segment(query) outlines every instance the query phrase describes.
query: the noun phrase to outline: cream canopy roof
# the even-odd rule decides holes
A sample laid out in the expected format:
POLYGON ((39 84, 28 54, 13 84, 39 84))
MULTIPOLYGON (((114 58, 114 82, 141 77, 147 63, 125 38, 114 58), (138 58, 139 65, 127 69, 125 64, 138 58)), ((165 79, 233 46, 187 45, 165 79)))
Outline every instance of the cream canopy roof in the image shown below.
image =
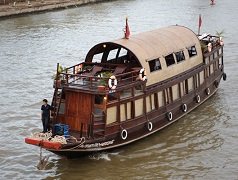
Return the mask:
POLYGON ((136 57, 141 66, 145 68, 147 72, 148 80, 147 85, 152 84, 158 81, 158 75, 161 80, 168 78, 180 73, 193 67, 203 62, 202 53, 200 44, 199 40, 194 32, 188 28, 181 26, 175 25, 150 31, 141 33, 135 35, 131 35, 129 39, 124 38, 109 42, 100 43, 93 47, 88 53, 86 58, 86 62, 91 62, 94 55, 100 53, 104 52, 106 47, 112 50, 121 47, 126 49, 132 54, 136 57), (185 55, 186 59, 190 59, 188 53, 187 48, 195 45, 197 52, 197 56, 191 58, 194 60, 187 60, 182 63, 179 63, 175 66, 168 67, 165 63, 164 57, 169 54, 183 50, 185 55), (149 66, 148 61, 152 60, 160 57, 162 68, 162 70, 155 73, 149 73, 149 66))
MULTIPOLYGON (((101 48, 104 44, 112 44, 121 46, 133 53, 137 58, 140 62, 143 67, 146 61, 160 57, 165 56, 169 54, 186 48, 187 47, 197 44, 199 44, 199 40, 194 32, 187 28, 182 26, 174 25, 176 26, 171 26, 150 31, 141 33, 134 35, 130 36, 130 39, 124 39, 124 38, 109 42, 101 43, 93 47, 88 53, 87 57, 92 56, 97 53, 103 52, 101 48)), ((85 58, 88 60, 93 58, 85 58)))

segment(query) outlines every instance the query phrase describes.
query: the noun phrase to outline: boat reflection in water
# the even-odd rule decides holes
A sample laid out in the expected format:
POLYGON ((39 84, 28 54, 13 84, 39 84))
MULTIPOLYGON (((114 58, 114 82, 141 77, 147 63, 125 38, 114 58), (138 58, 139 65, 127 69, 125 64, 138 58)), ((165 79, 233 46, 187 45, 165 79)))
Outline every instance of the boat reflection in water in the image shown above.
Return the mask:
POLYGON ((223 62, 223 43, 219 37, 206 34, 198 36, 188 28, 176 25, 138 34, 128 37, 109 42, 105 42, 95 45, 88 53, 84 62, 64 69, 63 71, 57 71, 57 76, 59 80, 56 80, 54 85, 55 91, 53 96, 52 105, 54 108, 52 115, 52 134, 43 135, 39 133, 31 137, 25 139, 26 143, 36 145, 62 156, 75 157, 95 152, 104 151, 128 144, 152 134, 176 121, 205 101, 215 93, 219 85, 221 78, 226 79, 223 62))

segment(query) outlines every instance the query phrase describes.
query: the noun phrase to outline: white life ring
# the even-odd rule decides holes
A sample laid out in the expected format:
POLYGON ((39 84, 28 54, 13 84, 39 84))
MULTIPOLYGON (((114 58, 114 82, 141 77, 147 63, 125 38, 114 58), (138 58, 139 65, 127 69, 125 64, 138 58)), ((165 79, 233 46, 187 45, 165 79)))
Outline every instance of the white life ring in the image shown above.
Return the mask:
POLYGON ((171 121, 173 119, 173 115, 172 112, 168 112, 167 115, 168 120, 171 121))
POLYGON ((200 96, 198 94, 196 97, 196 102, 199 103, 200 103, 200 96))
POLYGON ((212 50, 212 44, 210 43, 209 42, 207 46, 208 48, 208 52, 211 52, 212 50))
POLYGON ((124 141, 125 139, 126 141, 127 137, 128 134, 126 129, 123 129, 121 132, 121 137, 124 141))
POLYGON ((210 88, 207 88, 206 90, 206 94, 209 95, 210 95, 210 88))
POLYGON ((152 122, 148 122, 147 124, 147 128, 150 132, 151 130, 152 132, 153 126, 152 122))
POLYGON ((187 104, 183 104, 182 106, 182 110, 183 112, 187 112, 187 104))
POLYGON ((108 83, 109 88, 114 90, 115 88, 116 90, 117 84, 117 80, 115 76, 113 75, 109 78, 108 83), (112 86, 112 82, 113 80, 113 84, 112 86))
POLYGON ((146 70, 143 68, 142 68, 139 73, 139 79, 143 81, 145 81, 147 79, 146 74, 146 70))
POLYGON ((219 40, 221 46, 225 45, 224 44, 222 37, 220 37, 219 40))
POLYGON ((80 64, 75 66, 74 74, 77 74, 82 71, 83 65, 84 64, 80 64))

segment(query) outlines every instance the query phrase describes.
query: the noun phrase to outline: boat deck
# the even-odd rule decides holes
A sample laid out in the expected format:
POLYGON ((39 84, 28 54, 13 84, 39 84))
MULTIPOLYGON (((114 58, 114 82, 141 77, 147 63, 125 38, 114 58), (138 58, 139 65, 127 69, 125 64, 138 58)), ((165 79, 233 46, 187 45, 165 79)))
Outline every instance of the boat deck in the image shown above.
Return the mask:
MULTIPOLYGON (((83 64, 76 65, 65 70, 66 71, 61 73, 58 75, 62 76, 61 85, 60 87, 65 87, 77 90, 87 91, 92 93, 99 92, 99 87, 101 86, 105 88, 102 91, 103 93, 108 92, 106 93, 110 93, 111 90, 108 87, 108 82, 111 76, 115 76, 117 83, 117 90, 121 90, 119 89, 130 86, 136 87, 138 86, 136 93, 140 93, 141 91, 140 85, 143 84, 138 78, 139 70, 140 72, 141 67, 137 67, 131 68, 126 71, 126 66, 118 65, 116 67, 112 68, 108 68, 108 63, 107 65, 99 63, 99 64, 93 66, 90 70, 86 69, 87 70, 80 69, 79 73, 76 70, 77 66, 83 66, 84 62, 83 64), (95 70, 95 66, 98 70, 95 70)), ((126 93, 125 91, 125 95, 126 97, 126 93)))

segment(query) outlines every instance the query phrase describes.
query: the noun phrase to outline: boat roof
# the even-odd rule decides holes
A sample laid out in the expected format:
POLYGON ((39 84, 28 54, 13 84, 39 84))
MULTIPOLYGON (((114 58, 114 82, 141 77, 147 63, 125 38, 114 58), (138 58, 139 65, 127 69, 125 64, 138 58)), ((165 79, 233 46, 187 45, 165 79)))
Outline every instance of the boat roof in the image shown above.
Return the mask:
MULTIPOLYGON (((131 35, 129 39, 122 38, 114 41, 109 42, 105 42, 98 44, 91 49, 88 53, 86 57, 86 62, 91 62, 95 54, 100 53, 104 51, 105 47, 110 47, 111 49, 115 49, 119 47, 123 47, 129 51, 134 55, 139 62, 141 66, 145 68, 147 72, 147 77, 152 76, 156 73, 149 73, 149 66, 148 61, 158 58, 162 59, 161 63, 163 67, 164 61, 164 57, 172 53, 180 51, 184 51, 185 57, 189 59, 189 56, 185 50, 192 46, 195 46, 197 51, 197 56, 194 58, 198 60, 182 63, 178 66, 176 68, 176 71, 172 72, 170 71, 176 67, 168 67, 165 65, 166 68, 162 68, 162 71, 156 72, 162 75, 161 80, 177 74, 178 73, 184 71, 201 63, 202 63, 202 55, 201 48, 199 40, 197 36, 193 31, 186 27, 177 25, 172 26, 166 27, 146 32, 140 33, 135 35, 131 35), (163 74, 166 73, 166 76, 163 74)), ((155 81, 150 81, 152 82, 148 84, 153 84, 155 81)))
POLYGON ((146 32, 131 36, 129 40, 125 39, 119 39, 113 42, 127 48, 128 49, 135 54, 138 59, 141 63, 143 65, 149 60, 168 55, 169 54, 191 46, 196 44, 200 42, 199 41, 195 33, 189 29, 185 27, 175 25, 177 26, 171 26, 154 30, 146 32))

